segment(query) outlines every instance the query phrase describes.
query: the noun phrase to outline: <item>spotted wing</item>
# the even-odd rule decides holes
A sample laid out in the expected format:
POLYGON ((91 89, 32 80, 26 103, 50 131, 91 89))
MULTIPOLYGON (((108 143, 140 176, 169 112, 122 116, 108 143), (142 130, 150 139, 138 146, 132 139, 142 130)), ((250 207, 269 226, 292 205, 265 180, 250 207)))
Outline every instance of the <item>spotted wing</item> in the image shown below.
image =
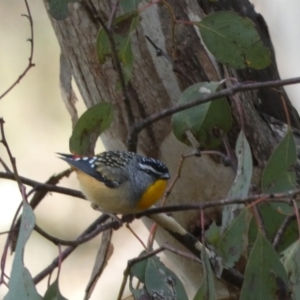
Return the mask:
POLYGON ((119 186, 128 179, 125 175, 122 169, 121 172, 117 172, 119 168, 107 166, 103 162, 99 161, 97 156, 91 157, 77 157, 73 155, 59 153, 61 159, 65 161, 70 165, 75 168, 104 183, 107 187, 114 188, 119 186))

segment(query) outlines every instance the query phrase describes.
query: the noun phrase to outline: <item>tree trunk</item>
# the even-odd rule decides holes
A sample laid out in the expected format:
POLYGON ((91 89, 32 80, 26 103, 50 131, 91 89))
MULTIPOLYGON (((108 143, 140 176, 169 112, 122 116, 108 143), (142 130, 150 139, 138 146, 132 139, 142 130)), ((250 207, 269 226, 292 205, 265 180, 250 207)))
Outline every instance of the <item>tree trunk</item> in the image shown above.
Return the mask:
MULTIPOLYGON (((141 11, 139 24, 131 39, 134 56, 133 76, 127 87, 129 95, 129 104, 136 122, 177 103, 181 92, 190 85, 198 82, 214 80, 218 81, 229 75, 240 80, 251 80, 262 81, 278 78, 274 56, 270 67, 260 71, 256 71, 245 69, 237 71, 217 63, 202 44, 198 31, 194 26, 178 25, 173 33, 173 20, 199 21, 208 13, 218 10, 234 10, 252 19, 256 24, 265 44, 272 48, 266 25, 261 16, 255 13, 252 7, 247 0, 225 1, 167 0, 168 5, 158 4, 151 5, 141 11), (162 56, 158 57, 154 48, 147 40, 146 35, 173 60, 173 64, 162 56)), ((128 108, 125 104, 121 90, 116 90, 118 76, 111 59, 102 65, 98 62, 96 50, 96 38, 100 27, 87 1, 69 4, 69 17, 62 21, 56 21, 50 17, 64 56, 67 60, 84 101, 88 108, 100 102, 111 102, 114 106, 114 117, 112 125, 101 137, 106 149, 126 150, 126 139, 129 131, 128 108)), ((229 139, 230 143, 234 145, 237 131, 240 127, 240 120, 235 100, 240 100, 244 116, 245 132, 253 153, 256 170, 253 180, 254 184, 259 181, 260 174, 276 143, 269 127, 254 106, 260 98, 262 111, 284 121, 285 117, 281 98, 283 94, 289 104, 285 93, 281 94, 270 89, 265 89, 261 91, 240 93, 229 99, 235 121, 229 139)), ((234 170, 207 156, 189 158, 185 161, 180 178, 168 199, 168 205, 200 202, 225 198, 234 178, 234 170)), ((192 150, 178 141, 172 133, 170 117, 167 117, 146 128, 139 134, 138 145, 138 152, 161 160, 166 163, 173 178, 177 171, 181 154, 189 154, 192 150)), ((178 260, 178 256, 171 256, 179 271, 192 295, 196 292, 201 282, 201 268, 186 260, 178 260)), ((188 230, 192 231, 199 226, 199 212, 183 212, 174 214, 175 219, 188 230)), ((115 1, 100 1, 92 0, 102 20, 108 21, 115 1)), ((218 299, 234 298, 227 285, 218 280, 216 289, 218 299)), ((162 232, 158 237, 158 242, 163 243, 170 239, 162 232)), ((292 106, 288 104, 293 124, 297 126, 297 117, 294 117, 292 106)), ((140 0, 139 8, 144 7, 149 2, 140 0)), ((122 13, 119 8, 117 15, 122 13)))

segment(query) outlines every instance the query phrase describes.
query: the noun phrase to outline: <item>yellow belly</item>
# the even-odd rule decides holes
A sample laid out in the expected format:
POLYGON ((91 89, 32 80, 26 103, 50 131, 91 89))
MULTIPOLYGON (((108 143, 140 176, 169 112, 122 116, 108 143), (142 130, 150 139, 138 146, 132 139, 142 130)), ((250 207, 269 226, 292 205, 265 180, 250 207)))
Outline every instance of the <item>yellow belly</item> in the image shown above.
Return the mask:
POLYGON ((166 180, 158 180, 148 188, 138 203, 134 203, 130 202, 128 198, 130 193, 128 192, 131 188, 130 183, 128 182, 123 183, 122 186, 114 188, 109 188, 102 183, 98 180, 76 169, 77 176, 83 193, 89 201, 98 206, 102 210, 110 213, 119 214, 127 214, 136 213, 140 211, 144 210, 151 206, 162 197, 164 192, 166 188, 167 182, 166 180))

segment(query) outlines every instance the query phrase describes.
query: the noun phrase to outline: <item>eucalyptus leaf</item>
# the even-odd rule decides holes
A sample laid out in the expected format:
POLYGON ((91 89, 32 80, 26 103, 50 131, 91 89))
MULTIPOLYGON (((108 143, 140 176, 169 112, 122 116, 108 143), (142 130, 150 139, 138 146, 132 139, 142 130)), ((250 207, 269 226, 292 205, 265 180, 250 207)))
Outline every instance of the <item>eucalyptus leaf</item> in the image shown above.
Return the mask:
MULTIPOLYGON (((276 193, 280 193, 287 192, 296 188, 296 172, 295 168, 297 160, 297 154, 295 142, 293 136, 292 131, 289 129, 283 139, 278 145, 274 151, 269 159, 262 175, 261 182, 261 187, 263 192, 269 194, 276 193)), ((285 214, 289 214, 293 213, 293 209, 286 203, 272 202, 273 207, 277 209, 281 212, 285 214)))
POLYGON ((214 280, 214 276, 210 262, 208 257, 206 251, 201 251, 201 259, 203 267, 203 275, 204 281, 195 296, 193 300, 215 300, 216 298, 216 293, 214 280))
MULTIPOLYGON (((270 203, 261 203, 258 208, 263 222, 266 233, 266 236, 270 242, 272 242, 280 227, 285 218, 285 216, 277 211, 270 203)), ((292 243, 296 241, 299 236, 297 223, 296 219, 290 223, 286 229, 279 245, 278 246, 278 251, 280 252, 289 247, 292 243)), ((258 229, 256 220, 254 216, 252 216, 249 226, 248 235, 248 249, 251 250, 256 238, 259 229, 258 229)))
POLYGON ((58 279, 56 279, 48 288, 44 296, 43 300, 67 300, 61 293, 59 287, 58 279))
POLYGON ((58 21, 60 21, 68 17, 69 13, 68 8, 68 4, 74 2, 79 2, 79 0, 49 0, 49 12, 52 17, 58 21))
MULTIPOLYGON (((138 297, 149 295, 153 298, 162 299, 188 300, 188 298, 181 282, 174 272, 173 272, 164 265, 157 256, 152 256, 134 264, 130 271, 130 284, 129 282, 130 289, 136 299, 141 299, 138 297), (140 282, 144 284, 144 286, 137 289, 133 287, 133 283, 132 282, 134 277, 138 278, 140 282)), ((138 256, 141 257, 147 253, 144 251, 138 256)))
POLYGON ((218 243, 216 251, 218 255, 222 258, 223 265, 229 268, 233 267, 240 257, 242 253, 244 244, 244 234, 246 230, 247 226, 247 217, 248 209, 243 209, 240 213, 235 219, 233 219, 231 223, 222 234, 218 243))
MULTIPOLYGON (((131 42, 131 34, 136 28, 138 24, 138 16, 137 11, 131 11, 116 18, 113 23, 113 27, 114 31, 113 36, 115 42, 119 60, 120 60, 125 81, 127 83, 129 82, 132 76, 133 71, 134 55, 132 51, 131 42)), ((104 65, 108 57, 112 57, 112 51, 109 39, 107 34, 105 30, 101 28, 97 36, 96 46, 99 62, 104 65)), ((126 10, 129 9, 126 5, 126 10)))
MULTIPOLYGON (((145 273, 148 259, 144 259, 136 263, 131 267, 129 275, 130 275, 130 284, 132 283, 132 279, 135 277, 138 278, 139 281, 143 283, 145 283, 145 273)), ((140 258, 148 253, 146 251, 142 251, 139 256, 140 258)))
MULTIPOLYGON (((178 140, 188 145, 192 145, 187 137, 187 132, 191 132, 202 148, 214 148, 221 144, 224 133, 225 134, 230 130, 232 123, 232 119, 230 107, 225 97, 217 100, 211 101, 177 113, 172 116, 172 128, 175 135, 178 140)), ((201 82, 193 85, 187 88, 181 95, 179 99, 180 104, 189 102, 201 99, 209 94, 216 92, 220 82, 201 82)))
POLYGON ((245 274, 243 286, 241 291, 240 300, 254 300, 277 299, 277 292, 282 289, 282 285, 288 291, 288 278, 285 270, 276 252, 270 243, 260 231, 259 231, 254 245, 249 256, 245 274))
POLYGON ((89 155, 93 153, 96 141, 99 135, 110 126, 112 120, 113 114, 113 107, 111 103, 102 102, 90 108, 80 117, 75 126, 69 141, 70 152, 75 153, 79 155, 89 155))
POLYGON ((270 65, 271 61, 271 53, 269 49, 264 46, 256 29, 254 24, 250 19, 242 17, 235 13, 226 11, 228 12, 219 12, 211 14, 202 19, 198 24, 202 39, 209 50, 216 58, 219 61, 224 64, 227 64, 233 68, 238 69, 244 68, 263 69, 270 65))
POLYGON ((293 299, 300 299, 300 246, 300 241, 298 238, 298 240, 282 253, 282 257, 281 260, 286 270, 289 275, 289 278, 291 283, 291 287, 293 295, 293 299))
POLYGON ((182 283, 175 273, 166 267, 160 260, 157 256, 153 256, 148 259, 145 275, 145 285, 147 290, 150 295, 154 295, 155 292, 158 299, 165 299, 184 300, 188 300, 188 298, 182 283))
POLYGON ((13 261, 11 273, 9 281, 9 290, 3 300, 14 300, 18 299, 27 300, 41 300, 42 298, 37 292, 36 288, 31 275, 26 267, 24 266, 23 257, 25 246, 30 236, 35 225, 35 217, 31 207, 27 202, 23 201, 23 209, 20 228, 16 247, 15 256, 13 261))
MULTIPOLYGON (((235 178, 227 197, 228 199, 235 198, 243 198, 248 196, 252 177, 253 166, 251 150, 250 146, 243 131, 241 131, 237 139, 235 152, 236 154, 238 164, 235 178)), ((233 204, 224 207, 222 214, 222 232, 232 223, 234 219, 239 213, 243 205, 233 204)))
POLYGON ((120 6, 122 9, 124 13, 133 12, 131 11, 136 11, 138 7, 138 4, 142 1, 140 0, 120 0, 120 6))

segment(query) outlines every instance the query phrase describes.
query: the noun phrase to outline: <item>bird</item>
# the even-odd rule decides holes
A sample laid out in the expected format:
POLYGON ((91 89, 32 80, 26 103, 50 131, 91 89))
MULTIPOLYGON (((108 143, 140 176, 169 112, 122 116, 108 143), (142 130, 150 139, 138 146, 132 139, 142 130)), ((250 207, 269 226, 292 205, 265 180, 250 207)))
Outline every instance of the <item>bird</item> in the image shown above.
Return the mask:
POLYGON ((80 156, 72 154, 68 154, 58 153, 61 159, 67 162, 75 171, 82 191, 86 198, 92 203, 92 207, 106 213, 115 215, 118 214, 134 214, 142 211, 150 207, 162 197, 167 186, 167 180, 171 178, 168 169, 161 161, 131 152, 121 151, 107 151, 93 156, 80 156))

